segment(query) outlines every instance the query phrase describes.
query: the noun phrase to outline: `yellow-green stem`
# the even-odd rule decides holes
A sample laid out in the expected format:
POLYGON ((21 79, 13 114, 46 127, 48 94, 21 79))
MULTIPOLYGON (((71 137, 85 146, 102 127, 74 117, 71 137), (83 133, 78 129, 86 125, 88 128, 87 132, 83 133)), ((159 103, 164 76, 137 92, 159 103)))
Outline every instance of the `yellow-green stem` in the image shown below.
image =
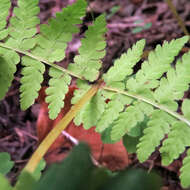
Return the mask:
POLYGON ((98 90, 100 85, 93 85, 86 93, 78 102, 78 103, 72 106, 70 110, 63 118, 50 132, 42 142, 37 149, 33 154, 29 161, 23 170, 23 172, 26 171, 32 173, 36 168, 38 164, 45 154, 49 148, 53 143, 56 139, 72 120, 80 110, 83 106, 87 102, 95 95, 98 90))

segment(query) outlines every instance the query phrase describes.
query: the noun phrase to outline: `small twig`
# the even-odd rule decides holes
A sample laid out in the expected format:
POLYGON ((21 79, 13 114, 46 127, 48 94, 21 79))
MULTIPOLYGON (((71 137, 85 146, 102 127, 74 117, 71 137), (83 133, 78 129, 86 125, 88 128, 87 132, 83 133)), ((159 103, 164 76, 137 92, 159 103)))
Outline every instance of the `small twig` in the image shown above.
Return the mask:
MULTIPOLYGON (((75 145, 78 145, 79 143, 79 141, 75 138, 65 131, 62 131, 62 134, 75 145)), ((93 164, 94 162, 94 166, 95 165, 98 167, 100 167, 100 165, 96 159, 91 155, 90 154, 93 164)))
POLYGON ((78 145, 79 143, 79 141, 75 138, 65 131, 62 131, 62 134, 75 145, 78 145))
POLYGON ((179 25, 183 31, 185 35, 190 35, 186 27, 184 22, 179 15, 176 9, 171 0, 166 0, 167 3, 171 11, 177 20, 179 25))

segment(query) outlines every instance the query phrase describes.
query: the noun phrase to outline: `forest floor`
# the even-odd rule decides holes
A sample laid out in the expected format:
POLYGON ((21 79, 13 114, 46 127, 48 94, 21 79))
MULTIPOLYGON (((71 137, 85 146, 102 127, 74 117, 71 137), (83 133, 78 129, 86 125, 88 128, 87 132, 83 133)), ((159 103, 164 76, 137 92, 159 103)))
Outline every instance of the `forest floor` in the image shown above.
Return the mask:
MULTIPOLYGON (((103 60, 103 67, 105 72, 112 65, 113 61, 117 58, 138 40, 143 38, 146 39, 146 50, 153 50, 157 44, 162 44, 164 40, 170 41, 171 39, 183 36, 184 34, 177 21, 172 14, 168 6, 164 0, 89 0, 88 12, 83 24, 80 26, 80 35, 76 35, 67 49, 66 57, 62 63, 64 67, 72 60, 80 44, 80 39, 87 27, 93 19, 102 13, 106 13, 108 31, 106 35, 107 45, 107 52, 105 57, 103 60)), ((11 155, 11 159, 15 162, 15 166, 8 175, 13 184, 19 172, 26 163, 36 148, 38 143, 38 139, 36 129, 39 113, 41 108, 39 103, 37 102, 29 109, 26 111, 21 111, 19 104, 19 81, 21 76, 20 71, 20 66, 19 66, 12 85, 4 100, 0 101, 0 152, 9 152, 11 155)), ((155 151, 150 160, 142 164, 138 162, 135 154, 128 155, 128 166, 139 167, 145 168, 149 170, 154 169, 162 176, 164 185, 162 190, 180 190, 182 189, 179 182, 179 168, 181 167, 183 155, 171 165, 168 167, 161 166, 159 153, 155 151)), ((74 2, 74 0, 40 0, 40 7, 41 11, 39 16, 41 20, 41 23, 46 23, 50 17, 55 16, 55 13, 65 6, 74 2)), ((190 33, 190 1, 184 0, 173 0, 173 2, 185 24, 190 33)), ((61 149, 67 153, 71 146, 67 144, 59 149, 61 149)), ((16 5, 16 1, 13 0, 13 5, 16 5)), ((117 168, 117 166, 112 166, 113 168, 117 168)), ((44 87, 46 84, 44 81, 44 87)))

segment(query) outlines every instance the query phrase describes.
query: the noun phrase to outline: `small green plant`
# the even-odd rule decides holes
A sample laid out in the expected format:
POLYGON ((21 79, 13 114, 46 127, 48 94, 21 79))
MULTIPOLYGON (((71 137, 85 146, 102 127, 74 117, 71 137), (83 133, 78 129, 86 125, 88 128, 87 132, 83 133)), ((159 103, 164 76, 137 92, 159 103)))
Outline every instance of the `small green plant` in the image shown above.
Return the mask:
MULTIPOLYGON (((81 41, 81 45, 79 49, 79 55, 75 56, 74 63, 70 63, 67 69, 59 66, 54 62, 59 62, 64 59, 66 46, 72 39, 72 35, 79 32, 77 25, 82 22, 81 18, 85 15, 87 3, 83 0, 78 0, 72 5, 64 9, 61 13, 57 13, 55 18, 50 19, 49 24, 40 24, 40 32, 37 33, 36 26, 40 23, 38 17, 39 9, 37 0, 18 0, 18 6, 14 8, 13 15, 7 23, 10 6, 10 0, 2 0, 0 3, 0 77, 0 99, 3 99, 10 86, 16 71, 16 66, 20 61, 23 67, 20 90, 20 98, 21 108, 24 110, 33 104, 38 95, 43 79, 43 74, 45 70, 45 65, 49 66, 49 86, 46 91, 47 94, 46 101, 49 105, 49 115, 51 119, 55 119, 64 105, 64 98, 73 77, 77 78, 77 84, 78 90, 75 91, 72 101, 73 106, 62 120, 48 135, 33 155, 21 174, 21 176, 28 172, 30 174, 35 173, 37 165, 50 146, 61 132, 73 118, 76 125, 82 124, 86 130, 96 125, 96 131, 100 133, 104 142, 108 143, 113 143, 123 138, 126 146, 132 152, 136 152, 140 162, 146 161, 159 145, 163 139, 160 150, 163 165, 168 165, 180 156, 190 145, 190 100, 184 97, 184 93, 189 89, 190 77, 190 52, 185 54, 173 64, 176 57, 184 45, 190 39, 187 36, 167 42, 162 45, 157 45, 154 51, 150 52, 147 60, 143 61, 141 68, 136 74, 132 68, 140 61, 145 44, 145 40, 140 40, 118 59, 114 63, 107 73, 101 73, 101 60, 105 55, 105 50, 106 44, 104 36, 106 31, 106 23, 104 15, 99 16, 88 29, 81 41), (126 142, 126 139, 130 140, 132 147, 126 142), (181 108, 180 113, 176 111, 181 108)), ((187 155, 184 159, 180 177, 183 188, 190 186, 190 150, 188 150, 187 155)), ((19 179, 15 189, 21 189, 19 179)), ((2 184, 8 184, 1 175, 2 184)))

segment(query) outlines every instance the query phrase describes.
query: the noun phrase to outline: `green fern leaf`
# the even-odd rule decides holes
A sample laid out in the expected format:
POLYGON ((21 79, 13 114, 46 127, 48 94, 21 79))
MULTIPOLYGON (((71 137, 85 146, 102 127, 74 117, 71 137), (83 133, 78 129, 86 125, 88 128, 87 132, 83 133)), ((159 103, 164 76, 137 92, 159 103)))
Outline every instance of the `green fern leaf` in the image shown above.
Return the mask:
POLYGON ((97 79, 99 75, 99 69, 101 68, 100 59, 102 59, 105 55, 105 49, 106 43, 104 39, 104 35, 106 31, 106 26, 105 28, 106 23, 105 19, 105 15, 102 15, 97 18, 92 26, 90 26, 85 35, 85 38, 82 39, 82 44, 80 48, 79 49, 79 55, 75 57, 74 62, 76 63, 74 64, 70 64, 69 66, 69 70, 73 71, 73 72, 82 76, 86 79, 90 81, 93 81, 97 79))
POLYGON ((173 162, 173 160, 178 158, 181 153, 184 152, 186 147, 189 146, 190 146, 190 140, 189 142, 190 136, 190 128, 184 123, 180 122, 176 122, 176 123, 172 125, 171 130, 169 134, 167 139, 164 141, 162 146, 160 150, 162 158, 162 164, 164 165, 168 165, 173 162))
POLYGON ((190 100, 189 99, 185 99, 182 104, 182 107, 181 108, 183 113, 185 117, 185 118, 190 119, 190 100))
POLYGON ((165 134, 169 133, 170 129, 170 125, 173 121, 174 120, 171 116, 164 112, 160 110, 155 110, 152 114, 152 115, 148 123, 147 124, 147 128, 145 128, 143 132, 145 134, 140 138, 140 142, 137 146, 137 153, 138 159, 142 162, 146 161, 151 154, 153 152, 154 152, 156 147, 159 146, 161 140, 164 138, 165 134))
POLYGON ((0 173, 4 175, 5 175, 10 171, 14 164, 13 160, 12 162, 9 154, 10 153, 5 152, 1 152, 0 155, 0 173))
POLYGON ((10 184, 9 182, 4 175, 0 173, 0 189, 5 190, 13 190, 13 189, 10 184))
POLYGON ((150 116, 154 110, 152 106, 151 106, 146 103, 132 100, 132 99, 126 100, 128 99, 123 99, 123 104, 131 104, 131 105, 127 107, 126 111, 121 113, 120 114, 117 119, 113 122, 112 127, 111 136, 112 140, 117 141, 115 140, 120 140, 126 133, 133 136, 133 133, 137 130, 139 130, 136 128, 140 127, 139 123, 143 123, 145 116, 150 116), (130 100, 130 102, 128 101, 130 100))
POLYGON ((78 79, 76 82, 76 85, 78 89, 74 91, 74 95, 71 101, 72 105, 73 104, 77 103, 80 99, 90 88, 90 86, 86 81, 78 79))
POLYGON ((173 39, 170 43, 166 42, 162 45, 164 46, 157 45, 155 51, 150 52, 148 57, 148 61, 144 61, 142 64, 142 68, 137 73, 135 77, 136 78, 131 78, 127 81, 126 86, 127 89, 136 93, 143 95, 151 94, 150 90, 146 91, 146 89, 152 89, 156 88, 159 84, 159 83, 158 79, 166 72, 171 68, 171 64, 175 57, 179 52, 184 45, 189 39, 189 37, 185 36, 185 37, 174 40, 173 39))
MULTIPOLYGON (((76 82, 76 84, 78 89, 74 91, 74 95, 71 101, 72 105, 73 104, 77 103, 82 96, 90 89, 90 86, 86 81, 78 79, 76 82)), ((75 126, 76 125, 78 126, 81 125, 83 121, 82 117, 85 109, 86 109, 87 104, 83 106, 83 107, 74 119, 75 126)))
POLYGON ((0 13, 0 22, 1 20, 0 25, 0 40, 2 40, 7 37, 8 33, 8 31, 9 30, 5 29, 7 24, 6 19, 8 17, 9 11, 11 4, 10 0, 1 0, 0 13))
POLYGON ((56 14, 56 18, 51 19, 48 24, 44 24, 40 26, 40 34, 36 38, 37 43, 37 47, 32 51, 32 53, 50 62, 58 62, 62 60, 65 56, 65 50, 67 46, 67 43, 72 40, 72 35, 78 32, 79 30, 77 26, 75 25, 82 23, 81 17, 85 16, 86 6, 87 4, 85 0, 78 0, 73 4, 63 9, 63 12, 59 13, 56 14))
POLYGON ((20 89, 21 95, 20 94, 21 100, 20 98, 21 105, 21 109, 25 110, 34 103, 34 101, 38 96, 38 91, 40 90, 41 84, 43 80, 43 74, 45 70, 45 69, 44 65, 40 62, 29 57, 25 56, 23 57, 22 58, 22 64, 24 67, 21 73, 23 76, 20 81, 21 81, 21 85, 20 89))
POLYGON ((97 122, 100 118, 103 112, 104 112, 105 106, 106 102, 105 104, 105 100, 99 91, 90 101, 86 106, 82 115, 83 125, 85 129, 88 129, 93 126, 96 126, 97 122))
POLYGON ((28 50, 32 48, 33 48, 36 43, 36 42, 35 38, 31 38, 36 35, 37 30, 36 27, 40 22, 39 18, 37 16, 40 10, 38 6, 38 0, 18 0, 18 7, 14 7, 13 14, 16 16, 11 17, 10 21, 10 25, 8 28, 10 37, 6 42, 9 46, 22 50, 28 50))
POLYGON ((185 157, 183 161, 183 165, 180 170, 181 173, 180 176, 181 183, 184 188, 186 188, 190 186, 190 178, 189 174, 190 168, 190 149, 188 149, 187 154, 187 156, 185 157))
POLYGON ((172 110, 176 111, 178 106, 177 102, 173 101, 176 100, 178 100, 182 98, 184 95, 184 93, 187 89, 188 91, 190 80, 190 74, 189 76, 190 70, 190 61, 189 63, 190 57, 190 53, 186 53, 182 58, 182 61, 178 61, 176 65, 176 69, 172 68, 171 67, 167 73, 167 78, 163 77, 160 82, 159 89, 158 87, 154 93, 154 96, 155 98, 160 104, 165 105, 171 109, 172 110))
MULTIPOLYGON (((97 122, 100 118, 103 112, 104 112, 105 106, 105 100, 100 91, 90 100, 90 101, 86 103, 77 115, 74 120, 74 123, 78 126, 83 123, 83 127, 86 129, 89 129, 91 127, 96 126, 97 122)), ((80 92, 85 93, 85 91, 83 88, 82 92, 80 88, 79 91, 80 92)), ((76 92, 75 94, 76 98, 80 97, 78 95, 78 93, 76 97, 76 92)), ((84 88, 86 88, 85 84, 82 84, 84 88)), ((82 95, 81 93, 80 96, 82 95)))
POLYGON ((105 110, 102 115, 96 126, 96 131, 101 133, 103 131, 107 128, 108 128, 111 123, 116 119, 118 118, 120 112, 123 110, 126 103, 127 102, 123 102, 122 99, 126 98, 126 96, 120 95, 114 95, 114 96, 111 101, 107 103, 105 110))
POLYGON ((120 140, 128 131, 129 133, 131 129, 136 126, 138 122, 142 122, 144 119, 144 115, 142 111, 138 109, 138 106, 136 106, 132 105, 132 106, 127 107, 126 111, 120 114, 118 118, 118 119, 113 122, 113 125, 111 133, 111 139, 116 140, 120 140))
POLYGON ((71 76, 58 70, 53 68, 50 68, 49 75, 52 77, 49 81, 49 88, 47 88, 46 93, 47 94, 46 101, 50 105, 48 106, 49 110, 49 116, 51 119, 55 119, 60 111, 64 106, 64 101, 65 95, 68 91, 68 85, 70 84, 71 80, 71 76))
POLYGON ((134 66, 141 58, 145 44, 145 40, 141 40, 136 43, 136 44, 132 46, 132 48, 127 51, 127 53, 122 54, 122 56, 114 62, 114 66, 110 68, 108 72, 103 76, 104 80, 108 85, 113 82, 116 81, 123 81, 126 77, 131 75, 133 72, 132 68, 134 67, 134 66))
POLYGON ((18 54, 13 51, 2 48, 0 48, 0 100, 3 99, 9 88, 11 84, 13 79, 14 79, 14 74, 16 71, 16 64, 18 64, 20 60, 18 54))

